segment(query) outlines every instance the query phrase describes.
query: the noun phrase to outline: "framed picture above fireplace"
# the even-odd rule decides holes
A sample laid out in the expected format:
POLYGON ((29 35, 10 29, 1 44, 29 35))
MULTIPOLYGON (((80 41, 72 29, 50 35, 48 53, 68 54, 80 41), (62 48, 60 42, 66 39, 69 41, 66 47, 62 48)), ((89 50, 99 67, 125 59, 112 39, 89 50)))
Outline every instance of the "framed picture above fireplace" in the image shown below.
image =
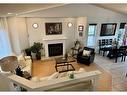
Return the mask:
POLYGON ((46 35, 57 35, 62 34, 62 23, 60 22, 53 22, 51 23, 45 23, 46 35))

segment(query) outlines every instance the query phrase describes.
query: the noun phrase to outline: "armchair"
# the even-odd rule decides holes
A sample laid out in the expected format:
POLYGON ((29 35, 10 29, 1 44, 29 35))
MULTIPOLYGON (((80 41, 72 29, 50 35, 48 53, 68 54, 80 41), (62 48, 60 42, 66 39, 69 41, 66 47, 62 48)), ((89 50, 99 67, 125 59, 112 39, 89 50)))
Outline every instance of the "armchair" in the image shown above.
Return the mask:
POLYGON ((31 56, 23 56, 22 54, 18 56, 17 57, 19 65, 24 73, 25 70, 26 71, 30 74, 31 74, 32 62, 31 56))
POLYGON ((14 72, 15 74, 15 70, 19 65, 21 67, 22 71, 26 71, 31 74, 32 61, 30 56, 26 56, 21 55, 17 56, 8 56, 1 59, 0 60, 0 72, 14 72))
POLYGON ((95 51, 94 53, 95 49, 94 48, 84 47, 84 49, 77 54, 77 62, 80 63, 88 65, 88 66, 92 63, 93 63, 95 55, 95 51), (83 55, 83 50, 91 51, 90 52, 90 54, 88 55, 83 55))

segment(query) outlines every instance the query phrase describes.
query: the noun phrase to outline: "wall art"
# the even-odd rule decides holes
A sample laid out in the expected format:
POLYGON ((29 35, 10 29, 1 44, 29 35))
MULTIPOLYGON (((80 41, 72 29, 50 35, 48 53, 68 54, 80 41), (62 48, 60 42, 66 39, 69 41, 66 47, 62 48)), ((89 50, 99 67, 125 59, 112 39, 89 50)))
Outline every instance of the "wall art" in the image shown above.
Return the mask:
POLYGON ((46 33, 46 35, 55 35, 62 34, 62 23, 60 22, 56 23, 52 22, 54 23, 45 23, 46 33))

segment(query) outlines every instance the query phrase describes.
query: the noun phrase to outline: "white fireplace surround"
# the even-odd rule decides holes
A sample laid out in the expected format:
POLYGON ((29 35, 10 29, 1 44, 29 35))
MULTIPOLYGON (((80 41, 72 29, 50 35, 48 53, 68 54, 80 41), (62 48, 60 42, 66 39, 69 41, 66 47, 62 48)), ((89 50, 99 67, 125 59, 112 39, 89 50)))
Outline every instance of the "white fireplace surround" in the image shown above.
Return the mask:
POLYGON ((65 53, 65 41, 67 38, 63 36, 48 36, 43 38, 43 42, 45 50, 45 57, 49 57, 48 46, 48 44, 52 44, 63 43, 63 56, 65 53))

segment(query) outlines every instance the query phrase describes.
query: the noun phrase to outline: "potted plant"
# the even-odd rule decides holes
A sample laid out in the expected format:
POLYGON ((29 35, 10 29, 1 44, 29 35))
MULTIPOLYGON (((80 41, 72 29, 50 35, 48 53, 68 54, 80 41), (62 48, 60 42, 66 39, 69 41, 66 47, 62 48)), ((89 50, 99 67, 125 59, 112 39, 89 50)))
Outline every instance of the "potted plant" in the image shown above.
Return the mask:
POLYGON ((41 49, 43 49, 42 45, 44 45, 42 43, 38 42, 34 42, 33 46, 31 46, 31 51, 34 53, 36 53, 36 58, 37 60, 41 59, 41 49))
POLYGON ((25 52, 27 56, 31 56, 31 48, 27 48, 26 47, 25 52))

